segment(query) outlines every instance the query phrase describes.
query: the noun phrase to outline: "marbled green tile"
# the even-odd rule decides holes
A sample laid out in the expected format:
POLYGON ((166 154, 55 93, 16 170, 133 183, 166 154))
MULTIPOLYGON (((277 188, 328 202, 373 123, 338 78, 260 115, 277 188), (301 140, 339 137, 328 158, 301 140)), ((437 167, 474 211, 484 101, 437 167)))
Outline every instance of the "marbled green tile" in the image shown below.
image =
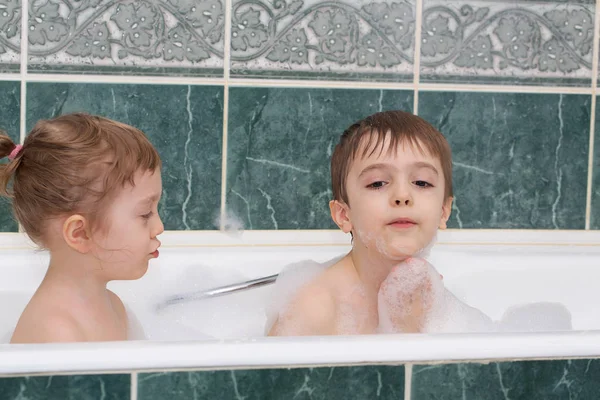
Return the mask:
POLYGON ((138 400, 180 400, 197 399, 210 400, 214 399, 277 400, 287 399, 304 400, 363 400, 370 399, 395 400, 404 398, 404 366, 362 366, 355 367, 280 369, 163 373, 153 374, 140 374, 138 378, 138 400))
POLYGON ((411 400, 453 400, 458 399, 471 400, 588 400, 599 398, 600 388, 600 362, 596 360, 565 360, 510 362, 483 364, 466 364, 423 366, 413 367, 411 400))
MULTIPOLYGON (((13 140, 18 143, 20 134, 20 82, 5 81, 0 83, 0 92, 3 96, 0 96, 0 114, 2 117, 0 121, 0 129, 7 133, 13 140)), ((10 203, 6 198, 0 197, 0 232, 16 232, 18 229, 18 225, 14 218, 10 203)), ((8 162, 5 159, 0 162, 8 162)))
POLYGON ((412 111, 413 93, 409 91, 345 89, 255 88, 230 88, 229 107, 227 181, 227 208, 241 218, 247 229, 322 229, 335 227, 330 216, 328 204, 332 197, 330 179, 330 156, 342 132, 352 123, 378 111, 396 109, 412 111))
POLYGON ((598 118, 600 111, 598 105, 598 98, 597 96, 596 109, 595 138, 594 143, 593 173, 592 197, 590 218, 590 227, 593 229, 600 229, 600 126, 598 118))
POLYGON ((59 83, 29 83, 28 87, 27 118, 28 130, 32 127, 36 120, 70 112, 81 111, 102 115, 137 127, 144 131, 158 150, 163 161, 163 197, 159 206, 166 230, 203 229, 214 229, 213 221, 220 207, 220 199, 223 105, 223 87, 213 86, 148 85, 59 83))
POLYGON ((127 374, 117 375, 88 375, 19 377, 13 378, 0 378, 0 399, 5 400, 118 400, 130 400, 130 390, 131 375, 127 374))
POLYGON ((419 115, 433 124, 448 138, 453 150, 455 201, 450 223, 451 227, 476 228, 583 229, 585 224, 585 210, 591 97, 584 95, 447 92, 422 92, 419 96, 419 115))

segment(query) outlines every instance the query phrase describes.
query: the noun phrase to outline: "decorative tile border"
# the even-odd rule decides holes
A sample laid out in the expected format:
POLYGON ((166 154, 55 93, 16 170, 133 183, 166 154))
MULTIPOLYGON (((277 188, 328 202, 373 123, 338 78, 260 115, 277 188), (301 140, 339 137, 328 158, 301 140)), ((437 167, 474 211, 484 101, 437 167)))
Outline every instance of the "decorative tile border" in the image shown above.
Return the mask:
POLYGON ((414 1, 323 1, 285 0, 275 1, 271 4, 247 0, 234 1, 232 16, 231 47, 232 76, 271 78, 293 77, 297 79, 346 79, 407 81, 412 79, 414 52, 415 8, 414 1))
POLYGON ((421 54, 421 82, 462 82, 495 84, 499 83, 556 84, 564 86, 591 86, 592 52, 595 7, 591 4, 579 4, 560 2, 501 2, 479 1, 460 3, 437 0, 425 0, 422 18, 421 54))
POLYGON ((21 0, 0 0, 0 73, 5 72, 18 72, 20 68, 20 36, 21 14, 21 0))
MULTIPOLYGON (((277 0, 273 2, 250 0, 234 0, 231 12, 231 76, 272 79, 286 78, 319 80, 412 81, 414 60, 414 39, 417 22, 415 0, 353 1, 277 0)), ((72 3, 67 0, 49 0, 31 3, 28 28, 29 68, 31 72, 110 74, 207 76, 223 76, 225 0, 161 0, 154 2, 143 0, 79 0, 72 3)), ((571 86, 591 85, 592 51, 595 5, 591 2, 502 2, 481 0, 467 3, 450 3, 439 0, 424 0, 420 46, 421 82, 504 84, 533 84, 571 86)), ((1 0, 0 5, 0 64, 3 71, 18 71, 19 51, 20 0, 1 0)))
POLYGON ((33 3, 30 9, 28 32, 30 71, 40 72, 130 73, 138 75, 157 74, 204 76, 222 76, 223 60, 224 5, 223 0, 164 0, 153 2, 140 0, 130 1, 108 0, 84 0, 71 2, 67 0, 55 0, 39 3, 33 3))

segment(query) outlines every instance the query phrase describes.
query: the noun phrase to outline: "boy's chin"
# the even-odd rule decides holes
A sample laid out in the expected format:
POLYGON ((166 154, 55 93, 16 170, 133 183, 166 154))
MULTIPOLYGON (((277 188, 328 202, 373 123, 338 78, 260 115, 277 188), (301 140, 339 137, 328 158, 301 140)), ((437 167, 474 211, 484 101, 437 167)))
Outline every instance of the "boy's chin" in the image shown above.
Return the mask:
POLYGON ((382 251, 382 255, 391 260, 403 261, 407 258, 414 256, 419 250, 417 246, 411 244, 403 243, 390 243, 384 251, 382 251))

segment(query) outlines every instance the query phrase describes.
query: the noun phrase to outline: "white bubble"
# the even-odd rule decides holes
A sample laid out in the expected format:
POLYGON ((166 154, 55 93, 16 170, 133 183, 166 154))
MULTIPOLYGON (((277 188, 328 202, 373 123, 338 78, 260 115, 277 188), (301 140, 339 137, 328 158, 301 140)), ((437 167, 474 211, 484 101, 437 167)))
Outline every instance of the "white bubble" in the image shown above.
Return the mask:
POLYGON ((512 306, 507 309, 499 322, 499 330, 503 332, 532 332, 555 331, 566 331, 572 329, 571 313, 563 304, 547 302, 540 302, 536 303, 531 303, 512 306))

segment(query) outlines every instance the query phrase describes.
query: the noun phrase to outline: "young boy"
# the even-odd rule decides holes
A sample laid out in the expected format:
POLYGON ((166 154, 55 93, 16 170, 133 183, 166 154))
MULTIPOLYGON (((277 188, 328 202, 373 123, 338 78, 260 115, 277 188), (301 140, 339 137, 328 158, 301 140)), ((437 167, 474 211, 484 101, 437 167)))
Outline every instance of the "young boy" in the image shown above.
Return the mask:
POLYGON ((437 229, 445 229, 451 210, 453 196, 451 151, 448 143, 441 133, 421 118, 402 111, 389 111, 375 114, 350 126, 342 135, 331 159, 332 186, 334 198, 330 203, 331 216, 342 231, 352 235, 352 251, 302 287, 279 313, 269 335, 326 335, 437 331, 461 329, 489 330, 491 322, 485 315, 461 303, 444 288, 439 274, 424 260, 417 258, 435 240, 437 229))

